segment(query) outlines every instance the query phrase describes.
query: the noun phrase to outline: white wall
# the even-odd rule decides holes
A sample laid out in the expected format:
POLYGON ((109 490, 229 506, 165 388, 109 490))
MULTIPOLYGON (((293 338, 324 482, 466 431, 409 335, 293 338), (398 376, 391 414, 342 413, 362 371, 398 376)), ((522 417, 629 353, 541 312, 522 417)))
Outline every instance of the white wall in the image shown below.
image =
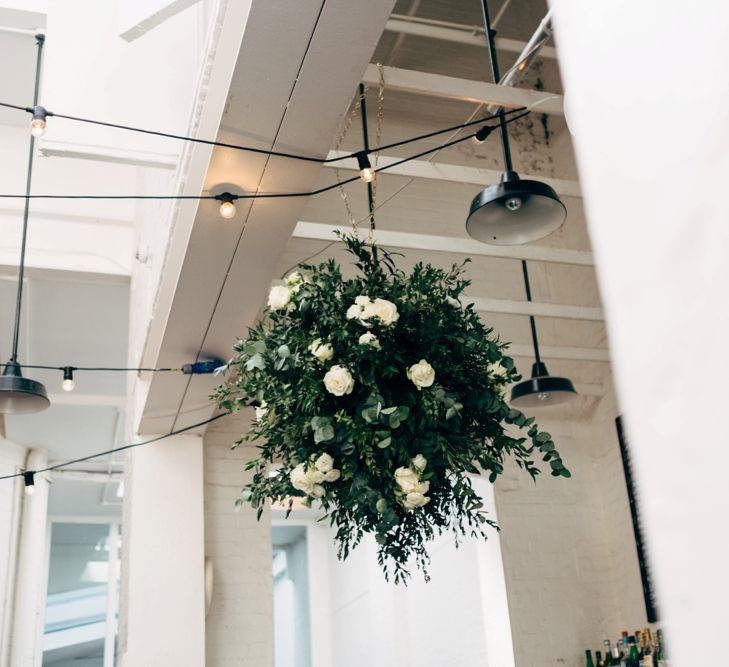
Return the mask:
MULTIPOLYGON (((12 609, 15 586, 15 572, 17 557, 19 521, 21 508, 22 478, 14 481, 0 481, 0 546, 0 607, 0 665, 6 667, 9 656, 12 609)), ((0 475, 16 474, 24 466, 26 453, 25 449, 0 437, 0 475)))
POLYGON ((234 505, 242 486, 248 481, 250 473, 244 471, 245 461, 254 454, 248 447, 231 450, 231 445, 250 424, 250 414, 243 413, 211 424, 205 434, 204 447, 205 556, 212 560, 215 582, 211 607, 206 620, 206 657, 209 665, 233 665, 247 667, 273 667, 272 552, 269 515, 265 513, 260 522, 256 521, 255 511, 247 507, 236 513, 234 505))

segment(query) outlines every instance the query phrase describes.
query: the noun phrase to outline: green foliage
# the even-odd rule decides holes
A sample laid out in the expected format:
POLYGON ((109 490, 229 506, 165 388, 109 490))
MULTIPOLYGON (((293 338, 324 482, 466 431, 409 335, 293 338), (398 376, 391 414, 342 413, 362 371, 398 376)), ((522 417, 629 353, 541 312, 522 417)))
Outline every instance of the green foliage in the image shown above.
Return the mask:
POLYGON ((232 377, 214 393, 220 407, 232 411, 265 403, 251 429, 238 440, 258 442, 260 456, 250 464, 255 476, 243 492, 237 506, 247 502, 260 512, 267 501, 289 502, 292 497, 318 498, 336 532, 339 557, 345 558, 366 533, 373 533, 379 546, 378 559, 386 574, 399 582, 407 579, 409 562, 426 571, 428 542, 447 529, 458 539, 465 535, 486 537, 485 526, 494 527, 467 475, 484 473, 493 484, 509 456, 534 479, 540 472, 534 458, 548 462, 552 476, 570 477, 549 433, 539 431, 533 419, 508 406, 504 399, 506 386, 520 378, 512 360, 505 354, 507 346, 482 324, 472 305, 462 306, 459 299, 468 282, 462 278, 464 265, 454 265, 448 272, 419 262, 408 276, 398 269, 389 253, 349 235, 343 238, 361 275, 345 281, 335 260, 301 267, 304 276, 289 276, 290 304, 267 311, 267 319, 249 330, 247 339, 236 342, 232 377), (321 482, 320 491, 305 492, 292 484, 291 473, 297 465, 313 472, 313 461, 326 452, 342 475, 332 482, 321 482), (389 325, 374 317, 366 320, 347 317, 347 312, 361 295, 395 304, 399 318, 389 325), (351 392, 339 396, 328 391, 323 376, 335 366, 348 370, 354 382, 351 392), (417 387, 405 372, 424 358, 436 373, 432 385, 417 387), (397 469, 406 470, 418 486, 413 497, 426 505, 407 508, 405 488, 394 479, 397 469), (321 361, 309 349, 315 340, 332 347, 332 357, 321 361), (376 337, 377 345, 358 342, 367 331, 376 337), (421 471, 413 460, 420 454, 427 462, 421 471), (268 475, 273 462, 280 466, 278 475, 268 475))

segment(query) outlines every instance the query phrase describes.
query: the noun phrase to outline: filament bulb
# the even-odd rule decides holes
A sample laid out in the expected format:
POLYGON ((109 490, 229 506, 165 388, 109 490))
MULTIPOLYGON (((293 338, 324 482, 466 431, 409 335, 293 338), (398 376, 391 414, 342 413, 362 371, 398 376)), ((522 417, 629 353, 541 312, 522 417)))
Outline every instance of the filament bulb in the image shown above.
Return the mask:
POLYGON ((371 167, 366 167, 360 170, 360 178, 366 183, 372 183, 375 179, 375 170, 371 167))
POLYGON ((33 136, 37 138, 43 136, 46 130, 46 120, 42 118, 34 118, 31 122, 31 132, 33 136))
POLYGON ((72 391, 75 387, 75 383, 73 377, 73 367, 64 367, 63 374, 62 389, 67 392, 72 391))
POLYGON ((220 214, 223 218, 228 219, 233 218, 236 212, 235 204, 231 201, 224 201, 220 207, 220 214))

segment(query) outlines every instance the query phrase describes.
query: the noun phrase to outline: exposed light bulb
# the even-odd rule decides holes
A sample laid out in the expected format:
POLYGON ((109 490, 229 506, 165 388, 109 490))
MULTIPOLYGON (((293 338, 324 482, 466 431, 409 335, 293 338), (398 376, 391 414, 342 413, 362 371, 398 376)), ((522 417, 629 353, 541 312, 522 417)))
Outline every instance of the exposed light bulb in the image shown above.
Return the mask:
POLYGON ((25 486, 25 494, 29 496, 33 494, 35 490, 34 479, 35 472, 31 471, 24 471, 23 475, 25 486))
POLYGON ((485 142, 485 138, 481 139, 478 135, 474 135, 472 138, 472 142, 475 144, 480 145, 484 143, 485 142))
POLYGON ((31 130, 31 134, 35 137, 40 137, 44 135, 46 128, 46 121, 48 114, 47 110, 43 106, 37 105, 32 108, 32 118, 30 126, 31 130))
POLYGON ((542 401, 546 401, 549 397, 549 394, 544 392, 540 392, 537 396, 538 400, 542 401))
POLYGON ((505 205, 507 209, 513 212, 519 210, 522 206, 522 200, 517 197, 512 197, 506 200, 505 205))
POLYGON ((220 206, 220 214, 223 218, 228 219, 233 218, 236 212, 235 204, 231 201, 223 201, 220 206))
POLYGON ((31 122, 30 126, 31 128, 31 133, 34 137, 38 138, 44 135, 46 130, 46 120, 42 118, 34 118, 31 122))
POLYGON ((75 383, 73 377, 73 367, 68 366, 63 368, 63 376, 62 389, 67 392, 72 391, 75 387, 75 383))
POLYGON ((483 144, 493 131, 493 128, 489 126, 482 126, 472 137, 472 141, 477 145, 483 144))
POLYGON ((371 183, 375 180, 376 174, 375 170, 373 169, 368 157, 368 153, 364 151, 355 155, 358 163, 360 178, 366 183, 371 183))
POLYGON ((360 178, 366 183, 372 183, 375 179, 375 170, 371 167, 366 167, 360 170, 360 178))

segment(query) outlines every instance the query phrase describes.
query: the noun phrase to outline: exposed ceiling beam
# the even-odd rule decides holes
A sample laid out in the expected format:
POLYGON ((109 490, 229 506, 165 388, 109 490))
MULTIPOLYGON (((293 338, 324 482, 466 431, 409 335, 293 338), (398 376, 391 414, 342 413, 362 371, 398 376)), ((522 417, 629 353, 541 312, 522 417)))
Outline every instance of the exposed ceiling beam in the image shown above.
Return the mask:
MULTIPOLYGON (((471 239, 377 229, 374 233, 373 239, 382 246, 406 249, 443 252, 476 256, 485 256, 585 266, 594 266, 593 256, 591 252, 561 248, 544 247, 534 245, 512 246, 495 246, 487 245, 471 239)), ((319 223, 302 221, 297 224, 293 234, 295 238, 329 241, 336 240, 334 235, 337 230, 346 233, 351 231, 351 227, 330 225, 319 223)))
MULTIPOLYGON (((453 42, 482 48, 486 48, 485 32, 483 27, 467 25, 412 16, 393 14, 388 21, 385 30, 392 32, 453 42)), ((501 50, 520 54, 526 43, 522 41, 498 37, 496 37, 496 47, 501 50)), ((543 47, 539 56, 552 59, 556 58, 556 49, 552 47, 543 47)))
MULTIPOLYGON (((455 164, 435 163, 424 160, 413 160, 389 169, 382 174, 391 174, 435 180, 483 185, 496 184, 500 182, 503 172, 495 170, 464 166, 455 164)), ((548 184, 556 190, 558 194, 571 197, 581 197, 581 191, 578 181, 548 178, 537 175, 520 174, 523 179, 536 179, 548 184)), ((356 159, 352 158, 334 163, 327 163, 326 167, 353 170, 359 169, 356 159)), ((378 155, 378 168, 388 166, 402 159, 401 157, 378 155)), ((349 155, 349 152, 331 150, 327 157, 331 159, 349 155)))
MULTIPOLYGON (((240 48, 227 81, 227 100, 216 86, 216 98, 211 104, 209 91, 203 90, 199 113, 221 130, 216 135, 224 141, 241 141, 257 147, 325 157, 346 114, 353 95, 396 0, 378 0, 374 2, 299 0, 287 4, 286 22, 281 20, 280 3, 252 2, 246 16, 230 16, 246 3, 228 3, 219 41, 237 29, 240 48), (250 63, 267 63, 257 68, 250 63)), ((306 202, 303 198, 239 201, 235 218, 222 223, 214 202, 182 204, 174 211, 173 230, 164 253, 166 262, 158 288, 151 284, 149 291, 156 294, 141 360, 145 364, 176 366, 195 356, 229 356, 232 343, 256 320, 260 301, 306 202)), ((313 188, 321 173, 321 165, 218 149, 205 152, 198 147, 183 147, 183 161, 191 164, 177 173, 174 190, 192 194, 219 188, 235 192, 295 190, 304 191, 313 188), (195 159, 196 153, 211 160, 195 159)), ((157 433, 194 423, 213 408, 202 408, 218 379, 200 376, 184 377, 156 374, 139 404, 141 416, 138 432, 157 433)), ((194 127, 188 133, 215 136, 208 124, 207 130, 194 127)), ((210 68, 214 75, 219 69, 219 47, 210 68)))
MULTIPOLYGON (((562 95, 548 92, 501 86, 495 84, 391 67, 383 67, 383 73, 386 87, 391 89, 488 105, 494 104, 508 108, 526 107, 542 113, 563 115, 563 100, 562 95)), ((363 78, 364 83, 375 86, 379 85, 380 77, 379 68, 374 64, 370 64, 367 69, 363 78)))
POLYGON ((601 308, 524 301, 495 299, 491 298, 477 297, 463 295, 462 300, 465 304, 473 303, 475 309, 481 312, 522 315, 529 315, 552 318, 591 321, 604 321, 604 316, 601 308))
MULTIPOLYGON (((33 272, 67 272, 82 275, 110 276, 127 280, 131 274, 134 251, 134 228, 123 224, 88 224, 88 219, 79 221, 66 218, 40 215, 32 220, 32 232, 29 236, 25 266, 33 272)), ((6 215, 0 211, 0 222, 3 232, 0 242, 0 267, 17 267, 20 253, 20 228, 14 215, 10 212, 6 215)))

